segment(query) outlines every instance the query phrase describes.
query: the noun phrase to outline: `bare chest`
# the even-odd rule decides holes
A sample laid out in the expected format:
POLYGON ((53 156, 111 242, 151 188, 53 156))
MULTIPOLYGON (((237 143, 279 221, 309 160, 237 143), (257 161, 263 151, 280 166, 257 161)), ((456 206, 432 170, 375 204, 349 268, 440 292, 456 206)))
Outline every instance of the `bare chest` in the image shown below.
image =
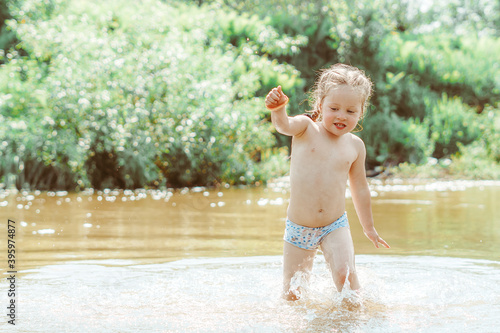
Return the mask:
POLYGON ((338 172, 348 172, 352 164, 357 157, 357 153, 350 137, 340 138, 333 140, 324 137, 318 134, 303 138, 294 138, 292 146, 292 166, 299 168, 307 168, 312 172, 325 172, 329 171, 338 172))

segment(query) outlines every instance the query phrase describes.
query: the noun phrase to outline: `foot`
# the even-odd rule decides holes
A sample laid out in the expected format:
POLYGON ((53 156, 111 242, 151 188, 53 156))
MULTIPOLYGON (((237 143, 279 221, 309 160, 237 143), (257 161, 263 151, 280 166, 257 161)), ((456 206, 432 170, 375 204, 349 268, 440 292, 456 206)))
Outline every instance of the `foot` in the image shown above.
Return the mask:
POLYGON ((300 295, 296 292, 290 290, 290 291, 287 292, 283 294, 283 298, 288 301, 296 301, 300 299, 300 295))
POLYGON ((350 311, 353 311, 359 309, 362 305, 362 301, 360 296, 356 294, 352 295, 349 295, 342 299, 341 303, 341 307, 346 309, 350 311))

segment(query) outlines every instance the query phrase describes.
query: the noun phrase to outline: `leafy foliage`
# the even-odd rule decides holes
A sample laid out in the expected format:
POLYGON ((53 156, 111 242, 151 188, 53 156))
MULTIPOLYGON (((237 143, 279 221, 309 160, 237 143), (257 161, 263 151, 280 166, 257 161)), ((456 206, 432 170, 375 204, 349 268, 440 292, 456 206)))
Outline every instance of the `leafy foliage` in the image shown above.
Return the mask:
POLYGON ((390 0, 327 1, 271 0, 239 1, 223 0, 159 2, 150 0, 140 2, 53 0, 10 0, 0 11, 7 20, 0 34, 0 115, 0 181, 9 186, 43 189, 66 189, 116 187, 121 188, 204 185, 221 183, 255 183, 285 173, 288 139, 273 132, 262 99, 273 86, 281 85, 290 98, 289 111, 292 115, 304 112, 308 91, 315 79, 316 70, 338 62, 345 62, 363 68, 375 83, 375 92, 360 135, 366 143, 368 167, 390 166, 405 162, 426 165, 429 158, 451 158, 454 166, 448 169, 462 174, 474 165, 467 160, 477 151, 479 157, 475 177, 497 175, 489 170, 500 163, 500 116, 498 106, 500 98, 500 45, 497 26, 498 15, 491 15, 499 5, 485 1, 472 3, 462 0, 436 4, 427 8, 415 8, 414 2, 390 0), (454 21, 449 18, 464 13, 464 20, 454 21))
POLYGON ((56 3, 50 13, 41 11, 38 1, 26 2, 13 13, 24 17, 8 22, 24 42, 20 45, 30 56, 21 57, 13 51, 6 56, 9 60, 0 70, 0 107, 3 149, 1 174, 6 182, 14 182, 17 187, 31 186, 41 189, 87 187, 132 187, 169 185, 176 186, 211 184, 218 182, 243 183, 259 181, 263 175, 255 170, 267 163, 277 163, 282 165, 266 168, 283 171, 285 159, 263 158, 261 154, 274 148, 275 140, 267 124, 262 124, 263 101, 255 95, 263 83, 259 75, 261 71, 272 71, 283 80, 300 84, 297 73, 291 66, 283 66, 254 54, 254 46, 234 46, 224 43, 223 26, 217 28, 220 13, 189 7, 171 7, 153 1, 124 7, 120 1, 101 3, 86 2, 56 3))

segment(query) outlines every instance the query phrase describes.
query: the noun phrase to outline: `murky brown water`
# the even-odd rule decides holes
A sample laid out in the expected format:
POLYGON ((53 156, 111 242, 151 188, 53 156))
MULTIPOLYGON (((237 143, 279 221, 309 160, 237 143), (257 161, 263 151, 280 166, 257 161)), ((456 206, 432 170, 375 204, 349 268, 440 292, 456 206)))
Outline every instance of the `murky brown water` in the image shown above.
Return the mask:
MULTIPOLYGON (((192 257, 221 257, 267 255, 279 255, 282 251, 282 237, 288 197, 287 186, 210 190, 205 189, 166 191, 110 191, 91 193, 1 193, 0 198, 0 225, 5 225, 9 217, 18 223, 17 234, 20 266, 26 269, 68 260, 99 259, 134 259, 144 263, 163 262, 192 257)), ((365 237, 358 222, 351 200, 347 198, 347 209, 357 254, 439 255, 500 260, 500 187, 499 183, 447 182, 409 185, 372 182, 374 215, 378 231, 393 247, 389 250, 377 250, 365 237)))
MULTIPOLYGON (((48 329, 66 331, 110 331, 102 328, 102 322, 111 325, 111 331, 252 331, 311 331, 337 329, 348 332, 399 332, 403 330, 444 332, 472 328, 491 330, 500 312, 500 182, 441 182, 417 184, 371 180, 372 201, 377 230, 392 248, 377 250, 363 234, 350 199, 347 206, 362 285, 366 285, 365 308, 354 314, 342 309, 321 255, 317 259, 310 298, 295 306, 280 301, 282 239, 288 196, 287 183, 277 183, 269 187, 208 189, 201 188, 170 191, 113 191, 77 193, 53 192, 0 192, 0 215, 1 245, 7 240, 6 223, 9 218, 16 221, 17 266, 19 283, 19 330, 25 332, 42 332, 48 329), (421 316, 430 311, 436 314, 422 327, 421 316), (445 317, 449 326, 441 326, 445 317), (59 316, 50 316, 54 310, 59 316)), ((1 304, 8 304, 2 283, 1 304)), ((5 274, 6 254, 1 266, 5 274)))

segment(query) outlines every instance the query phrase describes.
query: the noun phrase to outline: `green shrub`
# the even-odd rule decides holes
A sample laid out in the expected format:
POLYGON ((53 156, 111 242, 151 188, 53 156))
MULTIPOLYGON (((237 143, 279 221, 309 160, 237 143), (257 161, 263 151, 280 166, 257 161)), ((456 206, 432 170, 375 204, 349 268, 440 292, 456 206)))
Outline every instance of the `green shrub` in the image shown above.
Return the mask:
POLYGON ((442 99, 436 105, 432 106, 432 113, 430 118, 431 134, 432 141, 435 143, 435 148, 433 153, 433 157, 440 158, 451 155, 458 151, 458 144, 467 145, 480 138, 481 134, 481 123, 484 117, 479 117, 473 109, 463 104, 461 99, 457 97, 451 99, 444 93, 442 99))
MULTIPOLYGON (((289 138, 272 133, 268 115, 263 107, 263 98, 272 87, 281 85, 290 98, 290 115, 304 112, 307 89, 313 84, 318 69, 340 61, 363 68, 375 83, 375 93, 361 133, 367 147, 369 167, 406 162, 424 164, 430 156, 458 159, 472 154, 480 142, 482 161, 500 162, 500 131, 497 105, 500 98, 499 38, 490 32, 494 18, 477 27, 478 37, 453 34, 455 30, 426 33, 436 11, 408 15, 410 3, 392 0, 362 1, 288 1, 280 0, 171 2, 167 4, 150 0, 140 2, 124 1, 21 0, 9 1, 8 32, 0 35, 0 42, 15 36, 13 47, 0 54, 0 183, 41 189, 97 187, 189 186, 220 183, 252 183, 280 175, 286 168, 286 149, 276 147, 289 145, 289 138)), ((490 6, 480 1, 480 8, 490 6)))
POLYGON ((465 146, 459 143, 459 150, 456 154, 452 156, 452 162, 449 173, 454 176, 469 179, 485 179, 500 180, 500 168, 498 163, 499 162, 491 159, 485 146, 480 142, 475 142, 467 146, 465 146))
POLYGON ((386 114, 380 112, 372 115, 368 114, 363 123, 364 130, 359 134, 363 139, 366 145, 367 151, 367 162, 369 167, 383 164, 387 166, 394 165, 407 161, 413 163, 417 163, 425 162, 427 158, 432 151, 434 146, 429 137, 429 125, 425 122, 412 118, 404 120, 395 115, 394 113, 386 114))
MULTIPOLYGON (((42 189, 97 187, 189 186, 214 184, 219 182, 246 183, 265 180, 277 175, 260 173, 258 169, 281 170, 286 163, 283 152, 274 151, 275 140, 268 125, 262 125, 266 116, 262 98, 257 98, 255 93, 274 80, 293 90, 302 84, 297 71, 291 66, 273 62, 255 52, 272 46, 279 47, 281 38, 275 33, 267 44, 235 45, 226 43, 223 13, 214 9, 180 5, 176 7, 152 1, 138 3, 117 1, 98 2, 54 1, 46 8, 35 0, 29 0, 12 9, 14 19, 7 23, 23 42, 18 46, 28 53, 24 57, 12 50, 4 58, 8 61, 0 69, 1 155, 0 176, 5 184, 42 189), (276 158, 260 158, 269 152, 277 153, 276 158), (266 79, 262 74, 272 72, 266 79)), ((291 52, 287 43, 281 53, 291 52)), ((255 27, 249 21, 249 32, 255 27)), ((262 25, 256 24, 255 29, 262 29, 262 25)))
POLYGON ((448 35, 444 34, 433 35, 391 34, 386 37, 380 49, 384 51, 382 57, 391 72, 404 72, 408 75, 413 75, 414 79, 421 85, 439 93, 446 93, 450 96, 460 96, 465 103, 477 107, 480 111, 488 104, 493 105, 500 100, 500 68, 498 64, 500 60, 500 39, 486 36, 480 38, 448 35))
POLYGON ((479 142, 475 142, 467 146, 458 143, 459 151, 448 159, 437 160, 429 159, 434 163, 428 163, 417 165, 406 162, 402 163, 395 167, 389 169, 389 173, 393 176, 400 178, 443 179, 479 179, 500 180, 500 169, 497 163, 489 157, 484 145, 479 142))

